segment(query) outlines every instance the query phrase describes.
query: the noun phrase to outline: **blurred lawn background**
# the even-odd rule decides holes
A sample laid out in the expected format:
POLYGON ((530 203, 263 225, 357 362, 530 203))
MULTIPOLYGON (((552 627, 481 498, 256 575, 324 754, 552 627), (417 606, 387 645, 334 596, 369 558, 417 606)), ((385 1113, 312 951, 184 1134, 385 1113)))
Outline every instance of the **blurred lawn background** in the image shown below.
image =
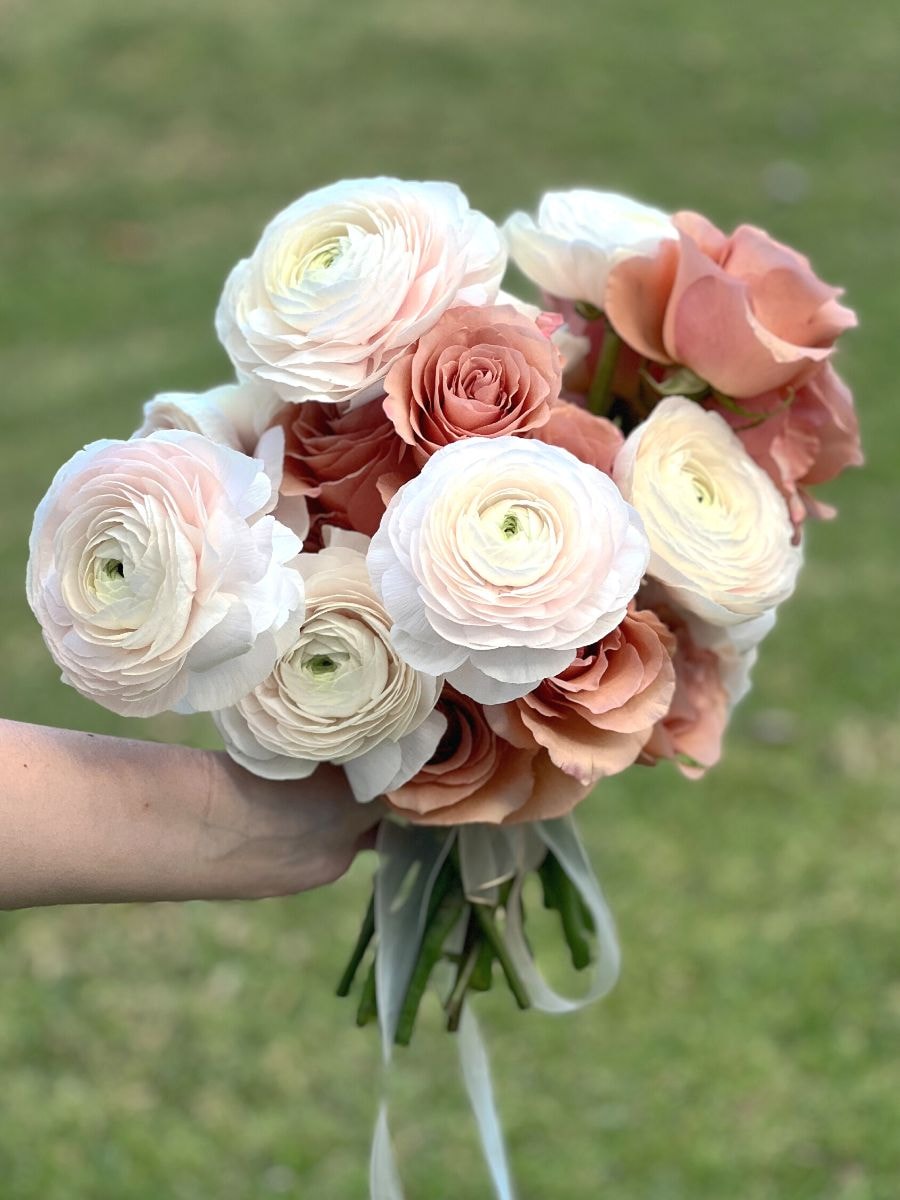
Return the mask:
MULTIPOLYGON (((725 764, 696 786, 665 770, 634 772, 603 787, 583 809, 583 829, 621 927, 625 974, 610 1000, 574 1018, 518 1017, 501 994, 482 1004, 521 1200, 724 1200, 893 1200, 899 1193, 897 868, 900 830, 894 798, 900 769, 897 340, 900 327, 900 31, 895 0, 664 4, 643 0, 387 0, 313 4, 304 0, 142 0, 116 6, 97 0, 0 0, 0 374, 0 711, 11 718, 212 745, 205 720, 127 724, 62 688, 24 603, 23 578, 30 516, 58 464, 89 439, 130 434, 144 400, 161 389, 202 389, 230 375, 211 326, 222 279, 271 214, 303 191, 340 177, 382 173, 456 180, 493 217, 534 205, 543 189, 580 183, 625 191, 668 208, 697 207, 726 227, 748 219, 810 254, 824 279, 844 283, 862 321, 839 360, 856 391, 870 463, 827 490, 842 519, 810 530, 807 569, 762 656, 754 692, 735 720, 725 764)), ((244 1200, 362 1198, 378 1076, 376 1040, 331 993, 363 906, 372 862, 363 862, 335 889, 282 902, 29 912, 0 917, 0 1196, 5 1200, 244 1200)), ((431 1012, 399 1069, 397 1141, 411 1200, 480 1200, 489 1195, 452 1053, 431 1012)))

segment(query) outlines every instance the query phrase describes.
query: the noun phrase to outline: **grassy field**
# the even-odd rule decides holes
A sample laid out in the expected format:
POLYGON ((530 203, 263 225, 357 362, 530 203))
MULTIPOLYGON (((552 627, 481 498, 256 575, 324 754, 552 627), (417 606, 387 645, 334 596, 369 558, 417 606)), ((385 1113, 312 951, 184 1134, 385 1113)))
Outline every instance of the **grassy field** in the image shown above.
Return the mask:
MULTIPOLYGON (((88 439, 129 434, 142 401, 158 390, 200 388, 228 378, 211 316, 225 273, 274 211, 308 188, 339 177, 383 173, 457 180, 494 217, 535 202, 543 188, 581 183, 624 190, 667 207, 697 207, 725 226, 749 219, 809 253, 825 278, 845 283, 862 320, 840 360, 857 393, 870 462, 829 490, 842 518, 812 530, 799 594, 785 609, 732 731, 726 764, 695 786, 660 768, 605 785, 583 809, 583 829, 620 924, 624 977, 610 1000, 575 1018, 517 1017, 493 994, 483 1007, 521 1200, 893 1200, 900 1191, 897 901, 900 747, 898 396, 896 352, 900 313, 900 32, 894 0, 683 4, 630 0, 345 1, 339 6, 303 0, 142 0, 114 6, 99 0, 0 0, 0 376, 0 712, 14 718, 210 745, 209 725, 167 718, 133 727, 62 688, 24 603, 23 574, 30 517, 56 466, 88 439)), ((0 1195, 3 1200, 260 1200, 272 1196, 343 1200, 364 1196, 367 1146, 378 1080, 377 1044, 331 993, 365 896, 371 863, 363 860, 335 890, 282 902, 25 912, 0 919, 0 1195)), ((452 1055, 433 1012, 398 1070, 398 1147, 412 1200, 482 1200, 488 1193, 452 1055)))

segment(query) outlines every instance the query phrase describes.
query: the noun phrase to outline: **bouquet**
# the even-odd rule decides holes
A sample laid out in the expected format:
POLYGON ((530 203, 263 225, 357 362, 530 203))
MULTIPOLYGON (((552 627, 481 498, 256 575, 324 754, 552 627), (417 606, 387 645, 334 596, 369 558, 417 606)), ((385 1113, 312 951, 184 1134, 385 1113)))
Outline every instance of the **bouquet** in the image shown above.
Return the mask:
MULTIPOLYGON (((581 802, 602 803, 602 781, 629 768, 668 762, 693 779, 717 763, 730 713, 747 689, 758 646, 796 585, 805 518, 833 515, 809 490, 862 460, 852 396, 832 366, 836 340, 856 319, 802 256, 750 225, 726 235, 697 213, 668 214, 613 194, 582 190, 546 194, 535 217, 516 212, 500 229, 450 184, 377 179, 340 182, 302 197, 270 221, 253 253, 230 271, 216 315, 216 331, 235 369, 234 381, 206 392, 156 395, 130 440, 93 442, 60 469, 34 517, 27 594, 64 681, 118 714, 210 711, 233 760, 266 779, 305 779, 324 762, 341 765, 358 802, 384 804, 373 896, 338 992, 357 990, 357 1022, 379 1021, 385 1053, 410 1041, 425 989, 438 988, 448 1030, 459 1031, 465 1077, 499 1196, 512 1195, 480 1037, 470 1011, 470 996, 503 981, 517 1006, 560 1012, 600 996, 614 984, 620 963, 613 923, 570 814, 581 802), (540 974, 528 935, 524 883, 535 874, 575 969, 591 975, 580 999, 561 997, 540 974), (536 305, 500 290, 508 255, 540 295, 536 305)), ((383 1111, 372 1152, 372 1195, 401 1195, 383 1111)))

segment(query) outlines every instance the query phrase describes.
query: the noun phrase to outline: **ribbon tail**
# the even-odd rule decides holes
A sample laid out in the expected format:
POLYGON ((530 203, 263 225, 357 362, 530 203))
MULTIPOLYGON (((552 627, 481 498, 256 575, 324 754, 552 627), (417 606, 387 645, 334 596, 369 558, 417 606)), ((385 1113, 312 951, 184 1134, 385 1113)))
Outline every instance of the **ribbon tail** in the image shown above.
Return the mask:
POLYGON ((372 1142, 369 1179, 371 1200, 404 1200, 404 1195, 390 1137, 386 1102, 382 1102, 377 1119, 372 1142))
POLYGON ((500 1121, 494 1097, 486 1048, 476 1019, 469 1009, 465 1007, 458 1032, 460 1060, 464 1082, 478 1130, 484 1154, 498 1200, 515 1200, 508 1166, 500 1121))

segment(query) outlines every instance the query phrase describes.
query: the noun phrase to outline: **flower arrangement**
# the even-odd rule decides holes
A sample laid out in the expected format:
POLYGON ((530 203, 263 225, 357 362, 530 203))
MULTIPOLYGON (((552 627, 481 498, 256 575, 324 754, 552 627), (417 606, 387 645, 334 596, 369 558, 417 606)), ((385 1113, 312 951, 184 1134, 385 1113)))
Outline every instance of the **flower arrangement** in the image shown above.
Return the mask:
MULTIPOLYGON (((459 1030, 464 1073, 499 1196, 512 1195, 469 996, 505 979, 517 1006, 564 1012, 612 987, 620 960, 611 919, 570 815, 581 802, 602 803, 602 781, 631 767, 668 761, 693 778, 717 763, 731 710, 746 692, 759 645, 797 583, 804 520, 833 515, 809 490, 862 460, 852 396, 833 368, 836 340, 856 319, 802 256, 751 226, 726 235, 697 213, 664 213, 618 195, 582 190, 546 194, 535 217, 517 212, 500 229, 449 183, 349 180, 304 195, 270 222, 253 253, 230 272, 215 323, 237 378, 204 394, 168 393, 151 399, 131 440, 93 442, 61 468, 35 515, 27 582, 29 601, 66 683, 121 715, 211 711, 229 754, 246 769, 273 780, 310 777, 322 763, 340 764, 359 803, 384 803, 373 897, 338 992, 347 996, 361 974, 357 1022, 379 1021, 385 1052, 409 1042, 428 982, 437 984, 450 1030, 459 1030), (536 873, 576 969, 592 972, 581 1000, 563 998, 543 980, 525 933, 524 879, 536 873), (539 307, 500 291, 508 255, 540 292, 539 307)), ((383 1112, 372 1153, 373 1196, 400 1196, 383 1112)))

